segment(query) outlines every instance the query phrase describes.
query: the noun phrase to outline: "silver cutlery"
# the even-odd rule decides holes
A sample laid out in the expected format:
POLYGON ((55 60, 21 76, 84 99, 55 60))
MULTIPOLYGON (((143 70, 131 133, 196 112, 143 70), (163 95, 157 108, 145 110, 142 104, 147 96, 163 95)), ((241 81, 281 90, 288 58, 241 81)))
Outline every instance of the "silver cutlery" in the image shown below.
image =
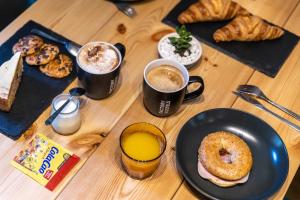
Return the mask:
POLYGON ((76 57, 80 48, 80 45, 76 44, 72 42, 67 41, 59 39, 56 37, 42 31, 37 29, 32 29, 31 32, 35 34, 48 39, 54 42, 59 43, 65 46, 66 50, 72 55, 76 57))
POLYGON ((252 85, 240 85, 237 90, 238 92, 248 94, 256 97, 265 101, 291 116, 300 121, 300 115, 299 115, 288 109, 282 106, 271 100, 265 95, 261 89, 256 86, 252 85))
POLYGON ((130 17, 133 17, 137 15, 135 14, 137 14, 135 9, 131 6, 130 5, 127 1, 118 1, 114 0, 112 1, 116 6, 116 7, 126 15, 130 17))
POLYGON ((269 113, 280 120, 286 123, 291 127, 298 131, 300 131, 300 126, 297 125, 291 122, 277 114, 268 109, 264 106, 258 101, 254 98, 247 94, 239 92, 232 92, 236 95, 246 101, 256 106, 256 107, 269 113))

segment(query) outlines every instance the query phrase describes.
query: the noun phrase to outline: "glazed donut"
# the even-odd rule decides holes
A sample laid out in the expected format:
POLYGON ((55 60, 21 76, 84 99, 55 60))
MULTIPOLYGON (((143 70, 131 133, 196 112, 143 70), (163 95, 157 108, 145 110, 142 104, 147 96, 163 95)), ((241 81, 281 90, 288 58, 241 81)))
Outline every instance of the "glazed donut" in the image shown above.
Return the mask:
POLYGON ((199 155, 199 159, 207 171, 216 176, 222 179, 231 181, 238 180, 246 176, 251 170, 253 161, 251 152, 247 144, 241 139, 237 136, 231 133, 227 132, 216 132, 208 135, 203 139, 200 146, 198 151, 199 155))

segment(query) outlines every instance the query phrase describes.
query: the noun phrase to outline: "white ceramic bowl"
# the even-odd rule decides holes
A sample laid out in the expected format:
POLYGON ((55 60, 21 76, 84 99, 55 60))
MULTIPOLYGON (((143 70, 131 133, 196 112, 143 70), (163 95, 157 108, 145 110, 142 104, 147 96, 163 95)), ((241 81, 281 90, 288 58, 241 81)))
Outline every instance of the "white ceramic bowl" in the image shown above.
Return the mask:
POLYGON ((192 67, 198 62, 202 55, 202 48, 200 43, 196 38, 192 36, 192 40, 191 42, 192 46, 189 49, 191 50, 191 54, 184 57, 183 57, 178 54, 174 53, 175 48, 170 42, 168 38, 171 37, 178 37, 180 36, 176 33, 170 33, 161 38, 158 44, 158 52, 160 57, 174 60, 182 64, 188 69, 192 67))

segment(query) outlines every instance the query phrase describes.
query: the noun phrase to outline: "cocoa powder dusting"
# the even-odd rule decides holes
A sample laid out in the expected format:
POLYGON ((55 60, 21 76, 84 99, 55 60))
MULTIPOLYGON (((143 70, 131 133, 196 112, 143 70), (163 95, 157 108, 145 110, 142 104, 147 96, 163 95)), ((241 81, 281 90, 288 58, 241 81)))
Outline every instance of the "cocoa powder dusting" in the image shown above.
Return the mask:
POLYGON ((97 55, 98 53, 98 52, 102 51, 102 47, 100 46, 96 46, 92 47, 91 49, 89 49, 87 53, 89 57, 92 57, 97 55))

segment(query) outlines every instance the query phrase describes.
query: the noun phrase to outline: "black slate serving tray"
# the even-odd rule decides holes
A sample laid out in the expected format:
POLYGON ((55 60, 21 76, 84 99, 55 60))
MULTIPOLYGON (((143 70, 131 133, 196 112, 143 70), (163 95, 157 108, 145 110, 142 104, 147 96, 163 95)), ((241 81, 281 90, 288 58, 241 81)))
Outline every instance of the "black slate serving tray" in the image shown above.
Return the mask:
MULTIPOLYGON (((212 36, 215 31, 220 28, 226 25, 230 21, 223 21, 221 22, 206 22, 190 24, 186 25, 187 29, 198 39, 203 42, 211 46, 243 63, 248 65, 253 68, 269 76, 274 78, 298 42, 299 38, 298 36, 286 30, 284 35, 280 38, 276 40, 255 42, 223 42, 217 43, 213 40, 212 36)), ((183 11, 188 8, 187 7, 198 0, 181 0, 174 8, 163 20, 163 22, 173 27, 181 26, 177 20, 178 15, 183 11)))
MULTIPOLYGON (((74 56, 70 55, 62 45, 55 43, 43 38, 45 42, 54 44, 58 46, 61 53, 68 55, 73 61, 73 72, 68 76, 62 79, 57 79, 49 77, 39 71, 38 67, 29 66, 24 61, 24 69, 21 82, 12 108, 10 112, 6 112, 0 111, 0 132, 15 140, 19 138, 23 132, 27 130, 45 109, 50 105, 53 98, 64 91, 64 90, 76 77, 75 68, 76 70, 76 60, 74 56)), ((0 65, 12 57, 12 46, 21 38, 29 34, 32 29, 38 29, 67 41, 69 40, 59 35, 37 23, 33 21, 29 21, 4 43, 0 47, 0 65)))

